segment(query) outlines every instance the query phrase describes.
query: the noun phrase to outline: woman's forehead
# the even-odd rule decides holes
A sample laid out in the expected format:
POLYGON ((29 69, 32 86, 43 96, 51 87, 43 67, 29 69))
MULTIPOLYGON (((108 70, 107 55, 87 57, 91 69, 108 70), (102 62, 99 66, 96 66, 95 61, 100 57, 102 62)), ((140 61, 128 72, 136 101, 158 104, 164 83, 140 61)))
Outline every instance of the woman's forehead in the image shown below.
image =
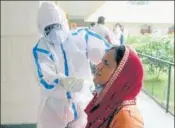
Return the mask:
POLYGON ((107 51, 104 56, 104 59, 111 60, 115 60, 115 50, 111 49, 112 50, 107 51))

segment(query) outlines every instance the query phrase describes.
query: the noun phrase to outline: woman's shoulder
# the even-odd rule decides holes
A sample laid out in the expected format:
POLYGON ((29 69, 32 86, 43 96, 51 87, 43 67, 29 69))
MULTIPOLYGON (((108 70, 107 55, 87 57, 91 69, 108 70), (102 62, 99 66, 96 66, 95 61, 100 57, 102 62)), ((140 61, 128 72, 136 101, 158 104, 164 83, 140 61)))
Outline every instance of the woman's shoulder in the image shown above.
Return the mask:
POLYGON ((119 113, 115 115, 110 126, 110 128, 144 128, 144 123, 143 118, 139 110, 136 105, 128 105, 130 106, 125 106, 118 112, 119 113))

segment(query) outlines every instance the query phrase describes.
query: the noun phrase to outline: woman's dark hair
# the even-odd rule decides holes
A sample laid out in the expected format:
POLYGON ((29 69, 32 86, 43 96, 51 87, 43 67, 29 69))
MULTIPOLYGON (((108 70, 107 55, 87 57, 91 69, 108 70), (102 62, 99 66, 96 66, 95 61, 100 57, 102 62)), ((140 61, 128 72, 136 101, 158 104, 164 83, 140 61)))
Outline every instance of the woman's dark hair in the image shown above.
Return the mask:
POLYGON ((115 26, 115 27, 120 26, 118 27, 122 28, 122 25, 120 23, 116 23, 115 26))
POLYGON ((115 58, 117 65, 119 64, 123 57, 125 52, 125 46, 123 45, 119 45, 121 46, 114 46, 110 49, 108 50, 115 50, 115 58))
POLYGON ((91 23, 90 24, 91 27, 95 26, 95 22, 93 22, 91 23))
POLYGON ((101 16, 98 18, 98 19, 97 23, 100 24, 105 24, 105 17, 101 16))

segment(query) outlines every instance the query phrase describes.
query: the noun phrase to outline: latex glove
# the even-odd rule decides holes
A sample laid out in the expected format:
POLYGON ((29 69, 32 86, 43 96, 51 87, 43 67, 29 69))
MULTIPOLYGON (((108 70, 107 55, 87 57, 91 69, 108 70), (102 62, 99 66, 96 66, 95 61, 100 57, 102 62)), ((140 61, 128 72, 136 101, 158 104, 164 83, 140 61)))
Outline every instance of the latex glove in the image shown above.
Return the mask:
POLYGON ((80 108, 80 106, 77 106, 77 110, 79 114, 79 117, 77 119, 70 122, 68 124, 66 128, 85 128, 85 127, 87 123, 87 116, 83 109, 80 108))
POLYGON ((81 91, 82 87, 83 89, 84 79, 79 78, 75 77, 69 77, 61 79, 60 83, 67 91, 72 92, 77 92, 81 91))

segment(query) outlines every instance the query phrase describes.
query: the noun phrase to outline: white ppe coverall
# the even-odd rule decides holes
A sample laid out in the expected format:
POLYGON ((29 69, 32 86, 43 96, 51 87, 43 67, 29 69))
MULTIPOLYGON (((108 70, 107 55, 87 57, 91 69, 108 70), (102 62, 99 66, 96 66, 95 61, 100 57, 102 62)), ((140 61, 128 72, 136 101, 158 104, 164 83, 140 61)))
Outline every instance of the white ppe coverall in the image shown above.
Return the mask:
POLYGON ((89 61, 91 61, 94 65, 100 62, 104 54, 106 49, 110 48, 110 45, 106 42, 97 34, 87 29, 82 29, 74 33, 71 33, 68 26, 67 20, 62 10, 54 4, 50 2, 43 2, 40 6, 38 13, 38 26, 39 30, 42 35, 38 42, 33 49, 33 54, 36 66, 39 79, 41 85, 41 102, 39 107, 39 111, 37 124, 37 128, 64 128, 68 127, 73 128, 85 128, 87 121, 87 117, 84 111, 85 108, 92 98, 92 94, 90 88, 94 86, 92 80, 92 76, 89 61), (51 31, 47 33, 45 28, 50 25, 51 31))

